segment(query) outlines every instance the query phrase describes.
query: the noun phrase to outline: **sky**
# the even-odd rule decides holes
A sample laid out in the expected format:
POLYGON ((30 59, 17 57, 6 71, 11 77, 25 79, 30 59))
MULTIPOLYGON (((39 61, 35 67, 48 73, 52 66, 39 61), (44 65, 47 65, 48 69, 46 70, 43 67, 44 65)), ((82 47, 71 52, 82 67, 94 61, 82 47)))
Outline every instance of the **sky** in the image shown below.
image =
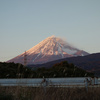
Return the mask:
POLYGON ((76 47, 82 50, 84 50, 90 53, 96 53, 100 52, 100 0, 0 0, 0 62, 4 62, 11 59, 11 58, 15 57, 24 52, 28 50, 46 38, 51 36, 54 35, 58 37, 62 37, 62 38, 66 39, 66 41, 70 43, 76 47))

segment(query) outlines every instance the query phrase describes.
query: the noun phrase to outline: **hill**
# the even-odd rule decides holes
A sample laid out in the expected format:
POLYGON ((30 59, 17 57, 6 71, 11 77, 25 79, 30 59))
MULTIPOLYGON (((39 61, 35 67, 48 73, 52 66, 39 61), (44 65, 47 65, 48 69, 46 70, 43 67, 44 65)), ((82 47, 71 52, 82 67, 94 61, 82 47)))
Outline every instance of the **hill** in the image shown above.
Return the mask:
POLYGON ((86 56, 82 56, 76 57, 66 58, 58 60, 57 60, 50 62, 42 64, 32 65, 27 65, 30 67, 48 67, 48 68, 53 66, 53 65, 62 61, 68 61, 68 63, 72 63, 80 68, 81 68, 88 71, 93 72, 94 72, 96 76, 100 76, 100 53, 94 53, 96 54, 91 54, 86 56))
POLYGON ((78 66, 74 66, 74 64, 70 63, 69 63, 66 61, 62 61, 62 62, 54 64, 52 67, 48 68, 43 67, 39 68, 38 68, 37 72, 39 76, 40 77, 44 77, 42 76, 47 77, 49 78, 50 77, 90 77, 88 76, 93 77, 94 75, 95 74, 86 71, 82 69, 77 67, 78 66))

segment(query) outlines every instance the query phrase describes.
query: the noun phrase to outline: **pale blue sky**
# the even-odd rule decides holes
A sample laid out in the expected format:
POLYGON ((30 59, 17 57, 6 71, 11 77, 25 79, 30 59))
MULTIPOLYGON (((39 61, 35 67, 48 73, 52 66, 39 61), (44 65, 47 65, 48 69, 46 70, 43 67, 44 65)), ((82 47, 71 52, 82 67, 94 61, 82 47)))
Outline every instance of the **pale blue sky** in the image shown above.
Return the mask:
POLYGON ((24 51, 29 49, 37 44, 41 41, 50 36, 53 35, 65 38, 68 42, 76 46, 77 48, 82 49, 90 53, 95 53, 100 52, 100 0, 0 0, 0 61, 6 61, 24 52, 24 51))

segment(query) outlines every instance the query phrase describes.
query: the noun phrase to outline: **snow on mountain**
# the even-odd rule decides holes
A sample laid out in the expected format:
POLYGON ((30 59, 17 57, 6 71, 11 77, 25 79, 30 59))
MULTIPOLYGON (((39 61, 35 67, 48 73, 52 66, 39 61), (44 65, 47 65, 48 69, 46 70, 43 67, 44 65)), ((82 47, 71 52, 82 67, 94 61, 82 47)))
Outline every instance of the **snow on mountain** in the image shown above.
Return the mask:
POLYGON ((38 44, 27 51, 26 52, 27 57, 25 58, 24 55, 25 57, 25 53, 23 53, 20 55, 8 61, 9 62, 21 63, 24 64, 24 59, 28 59, 27 60, 27 64, 40 64, 55 60, 60 59, 67 57, 79 56, 83 56, 88 55, 88 53, 82 50, 76 49, 78 48, 73 47, 60 38, 54 36, 50 36, 52 37, 49 37, 42 41, 38 44))

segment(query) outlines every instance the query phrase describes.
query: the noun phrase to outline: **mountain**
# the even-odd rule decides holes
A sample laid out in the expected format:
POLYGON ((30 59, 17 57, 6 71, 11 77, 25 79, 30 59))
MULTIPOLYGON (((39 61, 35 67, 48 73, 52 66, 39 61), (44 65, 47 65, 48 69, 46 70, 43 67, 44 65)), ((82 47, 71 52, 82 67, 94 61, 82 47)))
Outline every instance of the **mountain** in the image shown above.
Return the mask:
POLYGON ((48 62, 55 60, 64 58, 69 57, 84 56, 90 54, 82 50, 80 50, 72 46, 66 42, 62 39, 54 36, 50 36, 52 37, 49 37, 42 41, 38 44, 27 51, 25 52, 27 53, 23 53, 16 57, 8 61, 9 62, 21 63, 24 64, 24 62, 28 64, 40 64, 48 62))
POLYGON ((30 67, 35 68, 33 67, 37 68, 40 67, 44 67, 49 68, 53 66, 53 65, 62 61, 68 61, 68 63, 72 63, 80 68, 81 68, 88 71, 96 73, 95 74, 95 75, 100 77, 100 53, 94 53, 96 54, 92 54, 85 56, 74 57, 66 58, 61 59, 46 63, 42 64, 35 65, 31 65, 27 66, 30 67))

